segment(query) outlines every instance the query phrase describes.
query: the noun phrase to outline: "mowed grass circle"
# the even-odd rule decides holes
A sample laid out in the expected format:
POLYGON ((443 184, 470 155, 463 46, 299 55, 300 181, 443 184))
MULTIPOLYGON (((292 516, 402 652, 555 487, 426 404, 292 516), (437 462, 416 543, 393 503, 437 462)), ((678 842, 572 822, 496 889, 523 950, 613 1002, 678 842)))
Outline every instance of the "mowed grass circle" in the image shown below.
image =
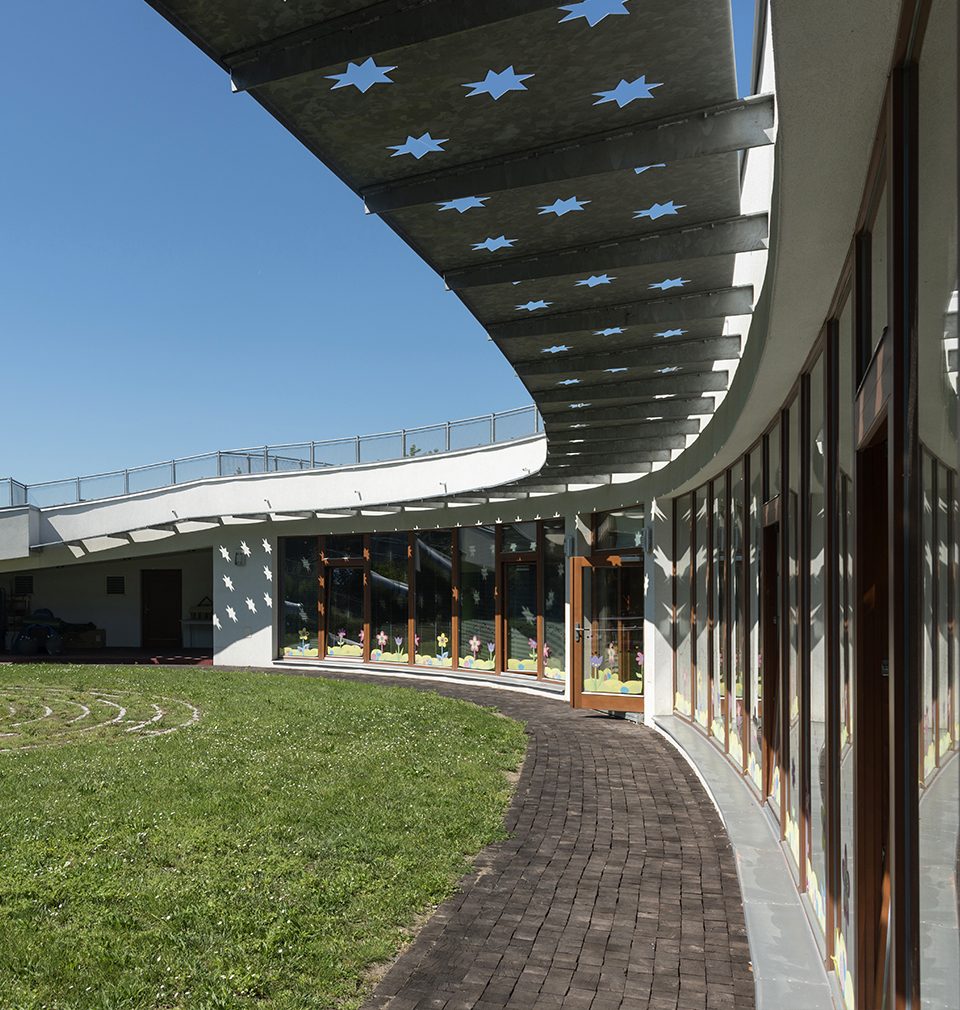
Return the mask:
MULTIPOLYGON (((510 792, 505 772, 519 768, 525 747, 523 727, 489 710, 407 688, 218 670, 27 666, 0 668, 0 700, 37 721, 17 728, 22 745, 0 752, 0 1005, 6 1010, 156 1010, 223 1008, 298 1010, 358 1007, 368 989, 368 969, 396 954, 416 917, 449 895, 475 852, 504 835, 503 816, 510 792), (66 724, 81 709, 51 704, 56 698, 85 705, 94 697, 128 701, 131 723, 63 736, 66 724), (125 731, 155 714, 166 698, 183 703, 176 732, 125 731)), ((5 733, 18 718, 4 707, 5 733)))

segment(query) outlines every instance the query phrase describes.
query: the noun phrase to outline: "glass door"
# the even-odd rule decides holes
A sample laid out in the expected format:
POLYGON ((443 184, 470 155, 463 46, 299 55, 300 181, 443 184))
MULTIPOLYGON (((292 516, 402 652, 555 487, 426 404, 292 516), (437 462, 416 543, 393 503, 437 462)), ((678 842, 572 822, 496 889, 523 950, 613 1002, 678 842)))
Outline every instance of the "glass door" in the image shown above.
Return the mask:
POLYGON ((538 605, 537 574, 537 562, 505 562, 503 568, 504 606, 504 631, 505 671, 535 675, 538 673, 540 648, 537 624, 538 605))
POLYGON ((362 661, 364 650, 365 600, 364 569, 363 565, 330 565, 327 570, 326 643, 326 656, 332 658, 362 661))

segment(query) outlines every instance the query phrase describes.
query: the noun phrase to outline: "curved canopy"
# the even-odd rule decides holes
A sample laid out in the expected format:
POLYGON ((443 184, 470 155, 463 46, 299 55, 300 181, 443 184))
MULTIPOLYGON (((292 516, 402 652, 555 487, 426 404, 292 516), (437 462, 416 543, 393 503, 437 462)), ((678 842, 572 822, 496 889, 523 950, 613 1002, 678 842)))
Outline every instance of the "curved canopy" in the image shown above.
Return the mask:
POLYGON ((229 72, 235 89, 248 91, 350 187, 434 268, 486 329, 527 386, 543 415, 550 445, 547 464, 536 480, 585 481, 610 472, 641 473, 681 449, 728 382, 713 363, 738 357, 741 337, 724 333, 724 319, 751 312, 753 289, 733 286, 735 255, 765 247, 767 216, 740 214, 740 151, 768 142, 774 116, 772 96, 738 100, 729 0, 337 0, 148 0, 157 10, 229 72))

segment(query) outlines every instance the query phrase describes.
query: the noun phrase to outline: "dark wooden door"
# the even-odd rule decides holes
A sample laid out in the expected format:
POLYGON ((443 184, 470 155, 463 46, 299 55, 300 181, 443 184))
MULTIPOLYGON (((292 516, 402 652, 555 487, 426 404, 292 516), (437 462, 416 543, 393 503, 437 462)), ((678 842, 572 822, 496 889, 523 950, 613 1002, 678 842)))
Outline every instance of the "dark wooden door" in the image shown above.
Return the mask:
POLYGON ((182 604, 182 573, 180 569, 170 570, 143 570, 141 577, 141 635, 143 648, 180 648, 182 643, 181 632, 182 604))

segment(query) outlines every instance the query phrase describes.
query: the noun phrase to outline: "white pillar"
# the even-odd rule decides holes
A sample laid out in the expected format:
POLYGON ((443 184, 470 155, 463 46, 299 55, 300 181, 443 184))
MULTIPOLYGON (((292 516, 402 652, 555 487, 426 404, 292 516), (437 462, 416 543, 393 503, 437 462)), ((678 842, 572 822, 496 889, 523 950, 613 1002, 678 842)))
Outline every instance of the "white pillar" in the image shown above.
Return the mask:
POLYGON ((672 585, 672 501, 665 499, 663 512, 656 500, 651 502, 647 511, 647 526, 653 531, 645 558, 644 641, 645 663, 644 707, 645 722, 651 723, 655 715, 670 715, 673 710, 672 585))

